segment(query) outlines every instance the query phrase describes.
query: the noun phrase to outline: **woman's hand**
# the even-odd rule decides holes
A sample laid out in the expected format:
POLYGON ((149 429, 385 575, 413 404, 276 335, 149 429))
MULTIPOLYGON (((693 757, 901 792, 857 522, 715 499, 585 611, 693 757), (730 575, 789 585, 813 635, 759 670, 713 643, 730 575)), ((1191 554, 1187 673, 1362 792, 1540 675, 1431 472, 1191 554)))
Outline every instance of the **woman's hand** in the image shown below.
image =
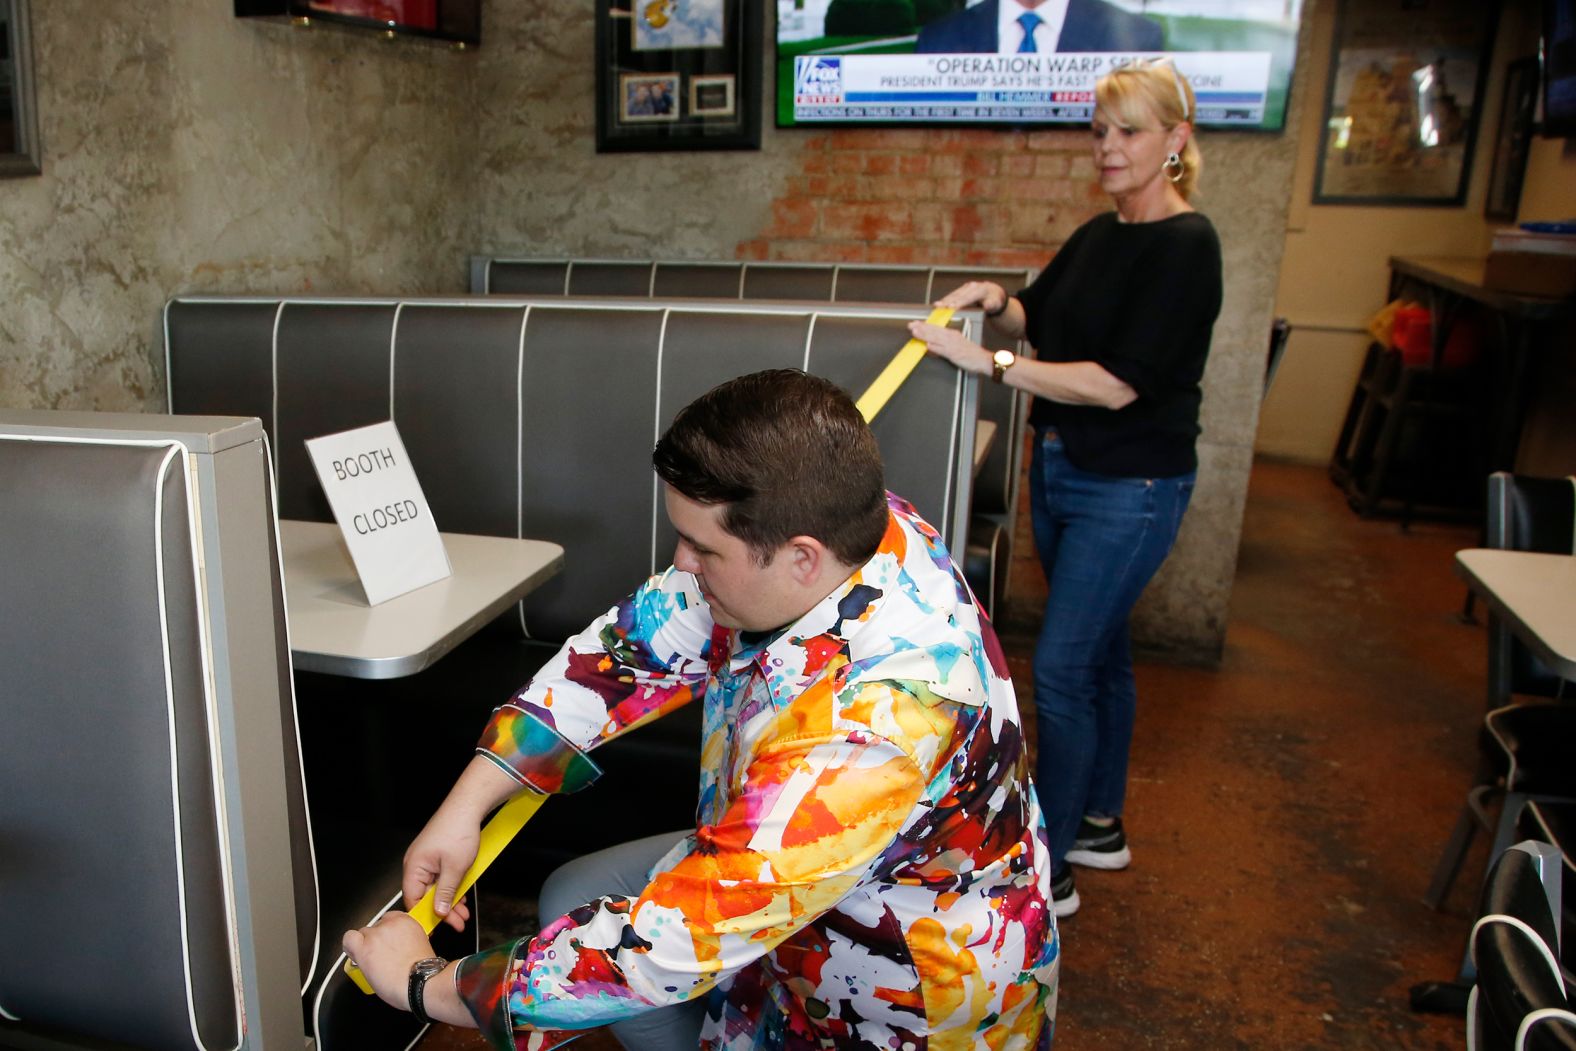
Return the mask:
POLYGON ((935 302, 934 306, 955 309, 963 309, 978 305, 989 315, 999 314, 1006 306, 1008 295, 1002 287, 994 282, 982 281, 970 281, 935 302))
POLYGON ((993 355, 979 344, 968 339, 957 330, 920 321, 912 321, 908 326, 911 336, 925 343, 927 351, 947 360, 961 370, 989 376, 993 370, 993 355))
POLYGON ((381 999, 397 1009, 409 1011, 408 986, 411 967, 416 961, 437 955, 421 925, 404 913, 390 911, 366 928, 344 932, 342 940, 343 949, 361 971, 381 999))
POLYGON ((434 906, 436 913, 457 931, 462 931, 469 918, 468 908, 463 899, 454 901, 458 884, 476 858, 480 836, 478 823, 444 805, 438 809, 404 854, 402 888, 406 908, 410 908, 423 897, 429 886, 436 886, 434 906))

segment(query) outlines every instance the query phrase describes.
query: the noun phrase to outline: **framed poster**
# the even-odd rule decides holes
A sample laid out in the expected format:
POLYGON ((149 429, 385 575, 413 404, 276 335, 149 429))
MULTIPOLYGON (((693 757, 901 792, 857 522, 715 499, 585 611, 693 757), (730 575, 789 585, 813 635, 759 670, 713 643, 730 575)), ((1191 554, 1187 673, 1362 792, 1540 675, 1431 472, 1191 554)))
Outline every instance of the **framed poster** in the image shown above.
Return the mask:
POLYGON ((1499 122, 1495 135, 1490 179, 1484 206, 1484 216, 1489 219, 1512 222, 1516 219, 1534 126, 1534 117, 1539 89, 1539 67, 1537 58, 1524 58, 1511 63, 1507 68, 1499 122))
POLYGON ((1496 5, 1474 0, 1342 0, 1337 15, 1314 200, 1315 204, 1451 206, 1464 203, 1490 50, 1496 5))
POLYGON ((0 0, 0 177, 34 175, 42 171, 33 76, 27 0, 0 0))
POLYGON ((713 149, 758 149, 760 140, 761 6, 758 0, 597 0, 597 148, 599 152, 713 149))

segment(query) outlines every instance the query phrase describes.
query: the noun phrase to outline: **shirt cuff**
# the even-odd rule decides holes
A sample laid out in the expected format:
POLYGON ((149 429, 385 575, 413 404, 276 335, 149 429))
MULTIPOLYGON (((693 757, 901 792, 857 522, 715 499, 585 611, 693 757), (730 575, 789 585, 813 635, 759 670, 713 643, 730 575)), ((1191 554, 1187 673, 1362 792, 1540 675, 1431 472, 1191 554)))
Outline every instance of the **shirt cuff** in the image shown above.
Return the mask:
POLYGON ((495 710, 477 746, 477 753, 491 759, 520 782, 544 794, 572 793, 589 786, 603 773, 595 762, 537 716, 512 704, 506 704, 495 710))

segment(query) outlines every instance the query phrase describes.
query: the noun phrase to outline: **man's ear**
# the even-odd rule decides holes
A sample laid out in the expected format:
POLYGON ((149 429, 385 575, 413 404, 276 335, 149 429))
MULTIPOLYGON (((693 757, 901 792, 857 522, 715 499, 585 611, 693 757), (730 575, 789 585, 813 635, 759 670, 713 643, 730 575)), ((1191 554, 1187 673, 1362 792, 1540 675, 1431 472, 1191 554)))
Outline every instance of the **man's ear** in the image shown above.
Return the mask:
POLYGON ((790 538, 786 543, 787 567, 796 584, 807 586, 817 583, 824 567, 830 564, 831 555, 822 542, 811 536, 801 535, 790 538))

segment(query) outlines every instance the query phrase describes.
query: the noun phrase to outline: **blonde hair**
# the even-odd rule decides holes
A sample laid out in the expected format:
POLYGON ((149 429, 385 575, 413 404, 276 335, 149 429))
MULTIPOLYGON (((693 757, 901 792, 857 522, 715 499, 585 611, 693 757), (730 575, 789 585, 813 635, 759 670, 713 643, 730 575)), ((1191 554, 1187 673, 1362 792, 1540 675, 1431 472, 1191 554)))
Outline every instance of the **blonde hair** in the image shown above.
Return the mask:
MULTIPOLYGON (((1119 120, 1122 126, 1131 128, 1146 126, 1150 120, 1157 121, 1161 128, 1169 131, 1181 123, 1194 121, 1197 115, 1196 100, 1192 87, 1167 58, 1126 65, 1100 78, 1096 85, 1097 105, 1119 120)), ((1184 199, 1190 199, 1196 187, 1202 167, 1202 157, 1193 134, 1189 136, 1181 153, 1182 175, 1174 184, 1184 199)))

